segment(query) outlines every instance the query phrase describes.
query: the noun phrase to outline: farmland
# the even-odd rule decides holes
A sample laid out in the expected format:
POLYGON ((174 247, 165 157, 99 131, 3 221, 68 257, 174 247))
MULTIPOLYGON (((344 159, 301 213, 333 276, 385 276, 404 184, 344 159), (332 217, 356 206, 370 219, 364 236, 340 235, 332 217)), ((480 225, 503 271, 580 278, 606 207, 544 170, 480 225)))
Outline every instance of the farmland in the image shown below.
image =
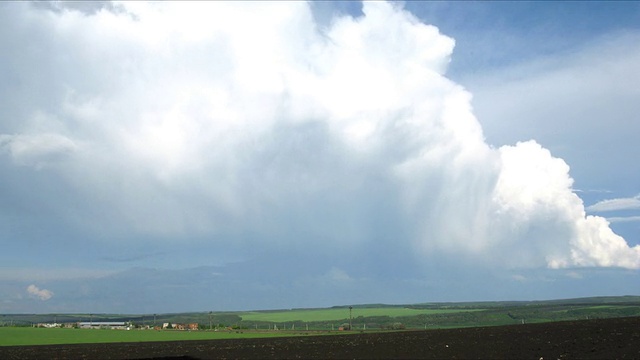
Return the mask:
MULTIPOLYGON (((269 312, 250 312, 241 314, 242 321, 250 322, 292 322, 296 321, 311 322, 336 321, 345 320, 349 314, 345 308, 332 308, 330 309, 310 309, 288 310, 269 312)), ((424 308, 420 309, 404 307, 385 307, 359 308, 357 307, 351 311, 354 318, 386 317, 394 318, 397 317, 410 317, 420 315, 447 314, 472 311, 481 311, 484 309, 432 309, 424 308)))
POLYGON ((406 305, 386 305, 382 304, 358 305, 316 309, 298 309, 236 312, 201 312, 166 314, 10 314, 0 315, 0 346, 132 342, 159 342, 193 340, 219 340, 237 338, 278 337, 287 336, 340 334, 339 328, 351 323, 354 331, 368 333, 392 330, 411 329, 417 330, 498 326, 595 319, 634 317, 640 316, 640 297, 625 296, 542 301, 508 302, 440 303, 430 303, 406 305), (33 328, 38 323, 63 323, 73 326, 77 321, 97 321, 128 322, 132 330, 115 330, 56 328, 33 328), (152 330, 164 323, 198 323, 200 331, 152 330))
MULTIPOLYGON (((570 299, 557 301, 503 302, 451 303, 436 303, 405 305, 355 305, 351 311, 353 328, 357 330, 389 329, 399 324, 405 329, 430 329, 504 325, 528 323, 536 323, 584 319, 640 316, 640 297, 630 296, 626 297, 613 297, 570 299)), ((274 323, 280 328, 289 328, 330 329, 348 322, 350 314, 347 306, 324 309, 299 309, 240 313, 232 314, 238 317, 237 323, 241 326, 252 327, 264 327, 274 323)))
MULTIPOLYGON (((454 329, 377 332, 352 332, 343 336, 304 336, 251 339, 233 339, 151 342, 25 346, 0 346, 0 358, 22 360, 49 358, 66 359, 141 359, 145 358, 202 359, 271 359, 295 358, 316 359, 443 359, 447 358, 482 359, 605 359, 640 358, 640 317, 625 317, 621 318, 552 322, 547 323, 454 329)), ((104 332, 100 330, 85 330, 89 332, 104 332)))
POLYGON ((295 336, 295 333, 273 332, 201 331, 185 331, 121 330, 70 329, 58 328, 51 329, 27 327, 0 327, 0 346, 15 345, 40 345, 63 344, 102 343, 180 341, 189 340, 212 340, 242 338, 264 338, 282 336, 295 336))

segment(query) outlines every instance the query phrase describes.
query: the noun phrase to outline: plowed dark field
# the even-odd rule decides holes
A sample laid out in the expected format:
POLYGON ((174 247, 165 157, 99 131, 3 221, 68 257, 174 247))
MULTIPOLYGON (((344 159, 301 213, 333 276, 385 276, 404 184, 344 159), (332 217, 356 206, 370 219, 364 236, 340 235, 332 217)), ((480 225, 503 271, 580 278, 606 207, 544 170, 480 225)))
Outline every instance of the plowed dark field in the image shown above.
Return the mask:
POLYGON ((475 328, 377 333, 361 333, 339 336, 305 336, 284 338, 132 343, 0 347, 0 359, 146 359, 153 358, 176 359, 402 359, 606 359, 640 359, 640 317, 623 318, 475 328))

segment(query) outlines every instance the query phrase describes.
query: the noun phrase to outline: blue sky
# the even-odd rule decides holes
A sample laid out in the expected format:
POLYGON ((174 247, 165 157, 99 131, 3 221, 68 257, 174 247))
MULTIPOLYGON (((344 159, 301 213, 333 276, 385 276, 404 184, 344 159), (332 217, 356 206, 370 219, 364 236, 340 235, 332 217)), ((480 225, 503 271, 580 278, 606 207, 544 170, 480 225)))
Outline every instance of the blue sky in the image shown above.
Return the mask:
POLYGON ((548 299, 604 295, 637 295, 640 283, 640 174, 637 170, 640 101, 640 5, 634 2, 456 2, 358 3, 352 2, 38 3, 0 3, 0 174, 0 313, 81 312, 143 313, 312 307, 364 303, 548 299))

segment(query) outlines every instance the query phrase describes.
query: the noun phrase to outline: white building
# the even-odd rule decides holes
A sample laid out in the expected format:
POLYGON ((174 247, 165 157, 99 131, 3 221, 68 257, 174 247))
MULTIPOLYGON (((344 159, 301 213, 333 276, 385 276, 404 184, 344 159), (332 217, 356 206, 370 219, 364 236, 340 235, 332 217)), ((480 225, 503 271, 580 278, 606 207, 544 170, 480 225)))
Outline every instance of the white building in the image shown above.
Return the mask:
POLYGON ((91 328, 94 329, 129 329, 129 325, 127 323, 123 322, 79 322, 78 324, 78 328, 87 329, 91 328))

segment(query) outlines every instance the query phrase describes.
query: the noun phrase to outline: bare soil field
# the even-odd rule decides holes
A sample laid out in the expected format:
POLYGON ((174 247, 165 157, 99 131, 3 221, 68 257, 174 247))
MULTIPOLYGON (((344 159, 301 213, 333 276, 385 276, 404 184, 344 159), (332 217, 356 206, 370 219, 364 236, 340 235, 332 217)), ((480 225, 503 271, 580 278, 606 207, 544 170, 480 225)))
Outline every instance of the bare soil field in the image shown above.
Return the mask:
POLYGON ((0 358, 7 359, 329 359, 542 359, 640 359, 640 317, 619 318, 489 327, 380 333, 358 333, 341 336, 305 336, 277 338, 189 341, 39 346, 12 346, 0 347, 0 358))

